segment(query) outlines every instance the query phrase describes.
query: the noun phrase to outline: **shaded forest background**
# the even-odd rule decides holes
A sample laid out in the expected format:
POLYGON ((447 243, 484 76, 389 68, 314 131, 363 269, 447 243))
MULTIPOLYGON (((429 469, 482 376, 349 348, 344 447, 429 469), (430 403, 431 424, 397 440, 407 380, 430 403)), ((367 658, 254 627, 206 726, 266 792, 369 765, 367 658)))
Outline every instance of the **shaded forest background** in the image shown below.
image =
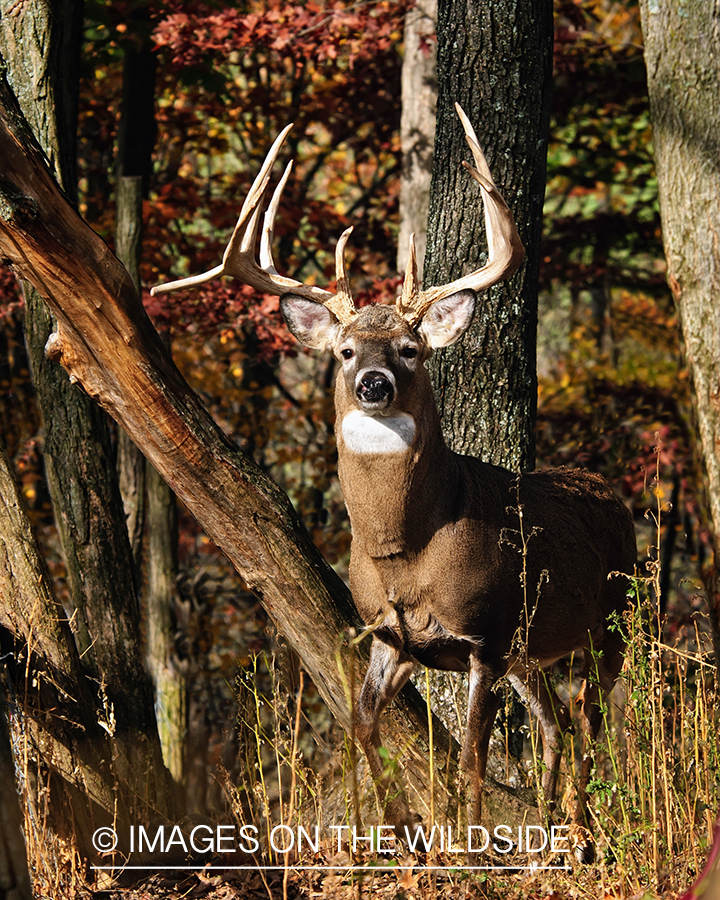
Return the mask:
MULTIPOLYGON (((396 264, 400 154, 400 76, 405 5, 382 2, 342 8, 319 3, 228 6, 87 2, 80 86, 78 177, 80 213, 111 247, 116 245, 117 189, 123 174, 142 177, 142 253, 139 274, 145 308, 169 345, 178 367, 227 434, 287 491, 325 558, 344 576, 351 538, 337 481, 332 428, 332 363, 301 352, 281 322, 277 298, 256 298, 251 290, 217 282, 192 293, 149 297, 151 284, 210 268, 218 261, 237 216, 238 204, 273 138, 290 120, 295 122, 286 153, 297 161, 278 216, 275 257, 294 278, 332 281, 332 251, 337 234, 353 224, 353 284, 361 302, 388 299, 398 287, 396 264), (132 139, 153 146, 153 171, 139 172, 117 150, 127 141, 128 60, 146 61, 145 82, 154 85, 154 115, 132 139)), ((536 448, 538 465, 582 465, 603 473, 634 512, 642 553, 660 558, 660 605, 672 608, 672 629, 678 631, 697 619, 705 633, 703 585, 713 559, 691 412, 690 389, 663 257, 639 13, 636 5, 579 0, 555 3, 555 88, 549 144, 545 231, 541 256, 536 448), (665 504, 660 542, 647 515, 659 498, 665 504)), ((237 749, 259 739, 243 709, 257 700, 257 684, 272 696, 274 676, 263 656, 277 645, 265 614, 224 558, 182 506, 162 519, 168 534, 170 669, 184 699, 176 705, 183 721, 162 734, 164 758, 191 814, 221 811, 228 787, 247 760, 237 749)), ((23 335, 23 297, 13 273, 4 269, 0 279, 0 437, 12 461, 61 601, 71 610, 70 588, 45 475, 43 423, 37 407, 23 335)), ((312 686, 304 684, 305 755, 330 771, 341 735, 312 686)), ((142 530, 142 510, 134 551, 141 596, 148 593, 154 531, 142 530)), ((275 696, 295 694, 299 680, 297 659, 281 644, 283 685, 275 696)), ((150 507, 155 491, 150 480, 144 490, 150 507)), ((114 446, 121 447, 122 437, 112 425, 114 446)))

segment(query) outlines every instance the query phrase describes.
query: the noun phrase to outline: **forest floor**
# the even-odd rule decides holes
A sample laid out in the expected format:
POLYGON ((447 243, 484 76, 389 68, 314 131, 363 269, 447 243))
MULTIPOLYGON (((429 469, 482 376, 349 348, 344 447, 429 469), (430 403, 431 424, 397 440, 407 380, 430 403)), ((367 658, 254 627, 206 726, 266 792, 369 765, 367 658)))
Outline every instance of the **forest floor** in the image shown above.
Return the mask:
POLYGON ((563 872, 562 884, 556 883, 555 878, 547 873, 505 872, 499 877, 484 875, 478 878, 458 870, 453 873, 427 872, 421 867, 413 870, 379 874, 350 875, 336 869, 338 875, 319 867, 310 871, 287 870, 287 879, 284 871, 261 871, 223 872, 209 876, 200 871, 189 873, 185 871, 157 873, 137 884, 107 889, 78 890, 72 900, 201 900, 300 900, 306 898, 317 900, 364 900, 371 897, 380 900, 432 900, 436 898, 452 898, 456 900, 567 900, 571 898, 623 898, 627 900, 653 900, 658 895, 643 892, 632 898, 610 891, 599 881, 594 881, 589 871, 573 886, 563 872))

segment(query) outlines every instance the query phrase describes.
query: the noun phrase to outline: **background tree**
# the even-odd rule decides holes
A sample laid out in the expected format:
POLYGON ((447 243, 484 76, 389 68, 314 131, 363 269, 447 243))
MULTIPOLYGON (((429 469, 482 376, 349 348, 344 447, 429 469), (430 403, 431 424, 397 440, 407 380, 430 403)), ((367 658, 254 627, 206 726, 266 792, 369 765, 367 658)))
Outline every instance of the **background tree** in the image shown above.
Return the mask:
POLYGON ((679 315, 686 358, 693 385, 693 408, 699 434, 699 450, 706 479, 705 496, 711 533, 713 560, 704 573, 713 627, 716 660, 720 660, 720 577, 717 570, 720 550, 720 354, 720 320, 718 316, 720 203, 720 135, 716 126, 720 109, 720 60, 716 51, 718 24, 716 13, 707 5, 699 4, 690 11, 665 0, 653 3, 642 1, 641 7, 653 134, 668 281, 679 315))
POLYGON ((446 282, 480 265, 486 248, 481 215, 468 214, 468 184, 459 163, 466 156, 461 130, 456 127, 453 104, 458 101, 478 128, 477 133, 494 177, 508 199, 527 253, 526 262, 513 279, 492 289, 479 303, 473 325, 461 345, 436 356, 432 365, 446 438, 454 449, 518 471, 534 467, 534 423, 536 399, 535 352, 537 313, 537 274, 539 266, 552 66, 553 19, 551 5, 543 0, 520 3, 480 3, 449 0, 438 5, 438 113, 425 276, 426 285, 446 282))
MULTIPOLYGON (((184 785, 188 717, 186 677, 175 646, 178 567, 178 516, 176 500, 170 488, 152 467, 147 466, 141 452, 120 428, 117 439, 117 466, 135 566, 135 583, 140 594, 146 628, 145 659, 155 690, 155 710, 164 760, 180 793, 184 785), (147 546, 144 559, 146 577, 143 585, 143 542, 147 546)), ((157 61, 152 38, 152 21, 148 4, 142 4, 131 8, 122 42, 122 86, 116 157, 116 253, 130 274, 137 290, 141 292, 140 267, 142 256, 142 200, 148 198, 153 167, 153 154, 157 129, 155 110, 155 88, 157 61)))
MULTIPOLYGON (((437 30, 438 107, 424 283, 429 286, 455 279, 482 265, 487 252, 481 208, 469 199, 473 194, 460 163, 468 152, 453 105, 458 102, 478 127, 477 134, 494 176, 513 212, 526 252, 526 262, 511 280, 494 287, 480 298, 472 326, 461 343, 436 354, 430 361, 445 437, 452 449, 518 471, 534 468, 536 390, 535 357, 539 266, 552 69, 553 22, 551 5, 543 0, 508 4, 439 0, 437 30)), ((524 707, 512 692, 507 706, 511 753, 518 758, 523 749, 519 727, 524 717, 524 707)), ((451 676, 433 674, 439 695, 452 695, 447 682, 451 676)))
POLYGON ((410 7, 405 17, 403 40, 401 138, 402 163, 399 203, 399 227, 397 251, 397 269, 400 274, 405 272, 409 251, 410 236, 414 233, 419 274, 422 279, 426 243, 427 219, 434 143, 437 95, 436 35, 437 21, 437 0, 425 0, 410 7))

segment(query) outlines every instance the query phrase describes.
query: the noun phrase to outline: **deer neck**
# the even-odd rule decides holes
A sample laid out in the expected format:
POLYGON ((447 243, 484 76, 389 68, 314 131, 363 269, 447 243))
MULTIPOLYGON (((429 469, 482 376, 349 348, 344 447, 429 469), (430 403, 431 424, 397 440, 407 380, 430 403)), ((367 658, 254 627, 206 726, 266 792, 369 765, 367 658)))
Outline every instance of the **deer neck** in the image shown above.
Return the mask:
POLYGON ((454 495, 457 481, 455 456, 445 444, 430 381, 426 370, 417 371, 410 398, 384 416, 371 416, 363 412, 348 391, 341 375, 336 386, 336 432, 339 460, 339 476, 351 522, 354 546, 377 558, 420 551, 434 531, 436 519, 446 519, 443 509, 454 495))

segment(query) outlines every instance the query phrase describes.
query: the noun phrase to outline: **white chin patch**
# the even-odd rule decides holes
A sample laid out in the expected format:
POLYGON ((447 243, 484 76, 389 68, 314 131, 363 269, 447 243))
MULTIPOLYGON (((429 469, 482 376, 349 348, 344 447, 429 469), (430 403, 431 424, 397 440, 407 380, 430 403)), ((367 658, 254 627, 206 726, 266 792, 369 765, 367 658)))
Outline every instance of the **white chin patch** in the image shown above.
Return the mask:
POLYGON ((342 436, 347 449, 356 453, 398 454, 406 452, 410 447, 415 436, 415 423, 413 417, 405 413, 398 413, 392 416, 371 416, 361 410, 353 410, 342 419, 342 436))

